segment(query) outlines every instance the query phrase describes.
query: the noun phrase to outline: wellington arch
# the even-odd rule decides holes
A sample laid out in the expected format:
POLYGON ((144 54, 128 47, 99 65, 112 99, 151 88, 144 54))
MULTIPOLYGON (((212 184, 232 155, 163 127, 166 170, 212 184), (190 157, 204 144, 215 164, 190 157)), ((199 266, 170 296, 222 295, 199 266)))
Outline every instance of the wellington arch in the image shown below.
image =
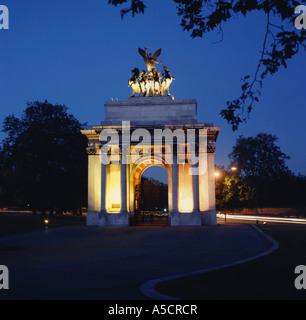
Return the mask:
POLYGON ((168 225, 173 226, 189 226, 216 225, 214 157, 215 146, 221 127, 216 127, 211 123, 198 123, 197 118, 197 103, 195 99, 174 99, 169 92, 169 80, 166 84, 165 78, 171 77, 168 69, 164 67, 165 72, 164 79, 160 78, 160 74, 153 70, 150 62, 145 78, 134 69, 135 73, 132 84, 133 96, 124 101, 113 101, 105 102, 105 119, 98 125, 93 125, 81 132, 88 138, 88 203, 87 226, 129 226, 135 224, 135 213, 139 208, 139 187, 143 171, 152 166, 160 166, 167 170, 168 180, 168 225), (143 78, 146 85, 141 89, 143 78), (162 91, 161 86, 166 86, 162 91))

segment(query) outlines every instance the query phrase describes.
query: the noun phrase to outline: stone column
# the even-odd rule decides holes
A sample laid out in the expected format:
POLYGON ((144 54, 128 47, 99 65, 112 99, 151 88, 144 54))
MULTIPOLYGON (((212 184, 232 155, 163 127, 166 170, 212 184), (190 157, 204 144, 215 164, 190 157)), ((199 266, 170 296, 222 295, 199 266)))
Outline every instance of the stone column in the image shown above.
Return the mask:
POLYGON ((172 213, 177 213, 178 211, 178 167, 177 158, 177 154, 173 154, 172 174, 172 213))
POLYGON ((106 214, 106 191, 107 185, 106 181, 107 169, 107 164, 104 164, 102 161, 101 163, 101 209, 100 213, 102 214, 106 214))
MULTIPOLYGON (((121 161, 121 200, 121 212, 119 213, 127 213, 127 174, 126 163, 122 158, 121 161)), ((122 157, 124 156, 126 155, 124 154, 123 153, 122 157)))
POLYGON ((94 167, 95 165, 94 174, 94 211, 96 212, 100 212, 101 208, 101 161, 100 150, 97 149, 94 161, 94 167))
POLYGON ((88 209, 86 221, 87 226, 97 226, 98 222, 98 212, 95 211, 95 185, 96 179, 95 168, 96 170, 95 161, 95 157, 96 151, 95 147, 92 147, 92 146, 87 148, 88 158, 88 209))
POLYGON ((94 195, 95 177, 95 171, 94 173, 95 165, 95 156, 91 154, 89 154, 88 157, 88 212, 93 212, 94 210, 94 195))
POLYGON ((215 146, 210 146, 208 149, 207 161, 208 161, 207 165, 208 169, 208 210, 205 214, 204 223, 207 225, 216 225, 217 223, 216 207, 215 206, 216 202, 215 195, 215 167, 214 158, 215 146))
MULTIPOLYGON (((193 196, 193 211, 194 213, 198 213, 200 211, 199 204, 199 177, 197 174, 193 174, 192 178, 193 196)), ((198 166, 198 164, 192 166, 195 170, 198 166)))
POLYGON ((214 153, 214 148, 213 151, 208 153, 208 174, 209 194, 209 209, 210 211, 214 211, 216 210, 215 203, 216 205, 215 192, 215 172, 214 153))

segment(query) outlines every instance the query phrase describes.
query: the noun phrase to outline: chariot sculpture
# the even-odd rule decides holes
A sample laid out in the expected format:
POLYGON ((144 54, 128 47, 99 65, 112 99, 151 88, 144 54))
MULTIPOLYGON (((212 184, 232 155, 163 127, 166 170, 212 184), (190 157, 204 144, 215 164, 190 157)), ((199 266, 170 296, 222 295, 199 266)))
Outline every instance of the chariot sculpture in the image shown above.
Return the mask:
POLYGON ((154 55, 152 53, 148 54, 147 52, 148 48, 146 47, 144 50, 140 48, 137 50, 142 57, 147 67, 147 71, 143 70, 140 74, 139 68, 133 68, 131 78, 128 83, 128 86, 132 88, 133 91, 132 96, 133 98, 137 94, 144 97, 147 96, 164 96, 166 92, 169 97, 170 95, 169 89, 172 82, 175 78, 170 75, 170 72, 166 66, 163 67, 164 71, 163 74, 158 71, 155 66, 157 64, 162 64, 162 62, 158 62, 157 60, 161 53, 162 49, 157 50, 154 55))

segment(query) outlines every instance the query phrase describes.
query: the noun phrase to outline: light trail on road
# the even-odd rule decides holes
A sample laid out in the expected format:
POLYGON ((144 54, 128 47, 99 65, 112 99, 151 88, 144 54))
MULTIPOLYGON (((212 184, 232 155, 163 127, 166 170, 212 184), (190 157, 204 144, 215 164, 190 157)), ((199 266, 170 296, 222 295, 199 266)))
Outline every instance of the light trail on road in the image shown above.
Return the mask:
POLYGON ((271 217, 259 216, 239 215, 219 213, 218 212, 217 217, 225 220, 226 219, 242 220, 251 221, 271 222, 280 223, 285 223, 302 224, 306 224, 306 219, 296 218, 289 218, 271 217))

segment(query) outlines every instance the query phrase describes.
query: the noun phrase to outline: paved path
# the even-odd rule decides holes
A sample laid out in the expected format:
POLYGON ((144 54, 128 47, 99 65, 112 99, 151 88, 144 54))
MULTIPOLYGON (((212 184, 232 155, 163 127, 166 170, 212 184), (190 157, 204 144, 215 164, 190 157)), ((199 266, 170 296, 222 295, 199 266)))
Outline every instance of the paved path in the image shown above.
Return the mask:
POLYGON ((139 288, 143 282, 154 279, 218 266, 223 264, 230 263, 257 255, 271 247, 271 243, 252 227, 248 225, 238 224, 223 224, 213 227, 187 227, 183 228, 157 227, 97 228, 82 226, 65 227, 54 229, 49 229, 26 234, 0 238, 0 265, 6 265, 9 269, 9 290, 0 290, 0 299, 67 299, 138 300, 145 299, 139 288))

